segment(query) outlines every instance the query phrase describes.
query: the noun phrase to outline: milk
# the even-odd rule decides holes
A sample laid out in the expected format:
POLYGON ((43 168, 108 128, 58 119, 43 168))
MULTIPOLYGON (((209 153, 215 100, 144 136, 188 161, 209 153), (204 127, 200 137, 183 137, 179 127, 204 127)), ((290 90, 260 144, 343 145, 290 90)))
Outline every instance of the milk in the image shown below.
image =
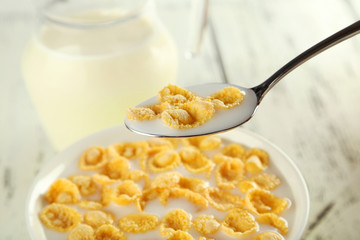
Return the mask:
MULTIPOLYGON (((175 81, 177 66, 177 56, 175 46, 165 29, 155 17, 144 14, 119 23, 110 24, 102 26, 80 28, 53 23, 48 23, 40 27, 39 31, 31 40, 25 50, 23 57, 23 74, 35 107, 46 131, 55 148, 59 150, 90 133, 112 125, 122 124, 124 118, 125 110, 152 96, 156 95, 157 91, 166 85, 175 81)), ((105 22, 123 18, 124 12, 118 9, 89 11, 69 16, 67 20, 74 22, 80 18, 82 22, 91 23, 105 22)))

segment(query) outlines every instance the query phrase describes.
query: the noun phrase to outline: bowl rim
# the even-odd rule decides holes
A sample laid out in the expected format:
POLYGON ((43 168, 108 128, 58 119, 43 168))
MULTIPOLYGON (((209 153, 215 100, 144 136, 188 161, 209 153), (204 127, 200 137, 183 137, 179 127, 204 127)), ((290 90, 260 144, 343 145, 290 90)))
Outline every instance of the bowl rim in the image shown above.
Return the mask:
MULTIPOLYGON (((46 161, 39 171, 36 176, 33 180, 28 192, 27 196, 25 200, 25 221, 26 227, 32 240, 38 240, 33 229, 31 222, 30 212, 32 207, 34 207, 36 202, 33 194, 39 182, 43 177, 51 168, 52 163, 59 159, 62 155, 66 155, 69 152, 75 151, 78 149, 91 146, 86 143, 92 140, 112 134, 117 131, 126 129, 126 131, 130 131, 123 125, 117 125, 98 131, 83 138, 79 140, 67 147, 63 150, 57 153, 46 161)), ((297 240, 301 238, 305 230, 308 221, 310 210, 310 200, 309 191, 305 180, 303 176, 298 168, 291 158, 281 149, 271 142, 264 137, 258 134, 246 129, 240 127, 228 132, 219 135, 223 135, 230 134, 234 132, 238 132, 251 137, 273 148, 277 152, 284 157, 293 170, 296 174, 299 181, 301 187, 302 197, 302 205, 306 208, 302 210, 302 218, 301 225, 297 230, 295 238, 290 240, 297 240)))

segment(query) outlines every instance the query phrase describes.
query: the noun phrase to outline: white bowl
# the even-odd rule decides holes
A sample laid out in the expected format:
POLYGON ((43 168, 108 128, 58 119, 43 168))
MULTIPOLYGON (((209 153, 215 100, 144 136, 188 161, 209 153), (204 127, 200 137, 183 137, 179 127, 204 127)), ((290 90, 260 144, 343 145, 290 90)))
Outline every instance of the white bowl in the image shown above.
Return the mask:
MULTIPOLYGON (((79 172, 77 166, 78 160, 83 151, 94 145, 102 146, 106 147, 115 143, 127 141, 137 141, 149 138, 131 132, 123 126, 118 126, 106 129, 89 136, 77 142, 61 152, 48 162, 43 167, 36 178, 30 190, 26 205, 26 223, 32 240, 49 240, 45 234, 45 227, 40 221, 38 215, 40 211, 46 204, 43 199, 43 195, 54 181, 60 177, 66 177, 72 174, 79 172)), ((264 150, 269 153, 271 160, 269 171, 278 175, 283 181, 280 187, 273 192, 282 197, 286 191, 286 197, 290 199, 292 203, 290 208, 282 215, 289 223, 289 232, 285 239, 292 240, 300 240, 307 222, 310 205, 308 190, 304 180, 299 170, 288 156, 282 151, 267 140, 251 132, 238 128, 238 129, 217 135, 234 142, 239 143, 251 148, 256 147, 264 150)))

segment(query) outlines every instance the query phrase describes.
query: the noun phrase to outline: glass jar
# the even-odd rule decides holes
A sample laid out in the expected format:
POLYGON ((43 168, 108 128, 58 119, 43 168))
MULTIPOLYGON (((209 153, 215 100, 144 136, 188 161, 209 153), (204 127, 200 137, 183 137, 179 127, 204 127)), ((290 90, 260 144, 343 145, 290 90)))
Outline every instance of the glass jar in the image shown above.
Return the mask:
POLYGON ((126 109, 133 106, 154 95, 164 86, 175 81, 177 68, 177 51, 173 41, 155 13, 153 1, 136 0, 126 1, 118 0, 114 1, 106 0, 70 0, 66 1, 46 1, 41 10, 41 18, 39 26, 26 48, 23 57, 23 75, 34 104, 45 129, 56 150, 60 150, 75 141, 95 131, 117 124, 122 124, 126 109))

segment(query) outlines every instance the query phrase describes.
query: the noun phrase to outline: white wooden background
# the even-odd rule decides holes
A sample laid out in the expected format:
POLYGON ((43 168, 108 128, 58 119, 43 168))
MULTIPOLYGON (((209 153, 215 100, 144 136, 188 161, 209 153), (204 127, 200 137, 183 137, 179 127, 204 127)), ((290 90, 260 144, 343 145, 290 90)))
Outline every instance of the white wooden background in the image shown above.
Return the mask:
MULTIPOLYGON (((255 117, 242 127, 251 130, 267 138, 284 150, 295 162, 302 172, 309 186, 311 202, 310 218, 303 239, 315 240, 360 239, 360 50, 360 34, 323 53, 297 69, 280 82, 264 99, 255 117)), ((204 40, 202 56, 191 61, 181 60, 179 73, 178 84, 185 86, 192 83, 224 81, 250 87, 259 84, 289 60, 310 46, 338 30, 360 19, 360 0, 212 0, 211 5, 210 23, 204 40)), ((24 206, 29 187, 36 174, 43 164, 55 154, 39 122, 24 85, 20 70, 20 59, 23 48, 30 35, 36 17, 30 0, 0 0, 0 240, 25 240, 29 239, 24 223, 24 206)), ((178 44, 180 52, 185 50, 186 34, 188 28, 186 24, 189 11, 189 0, 158 0, 159 13, 178 44)))

